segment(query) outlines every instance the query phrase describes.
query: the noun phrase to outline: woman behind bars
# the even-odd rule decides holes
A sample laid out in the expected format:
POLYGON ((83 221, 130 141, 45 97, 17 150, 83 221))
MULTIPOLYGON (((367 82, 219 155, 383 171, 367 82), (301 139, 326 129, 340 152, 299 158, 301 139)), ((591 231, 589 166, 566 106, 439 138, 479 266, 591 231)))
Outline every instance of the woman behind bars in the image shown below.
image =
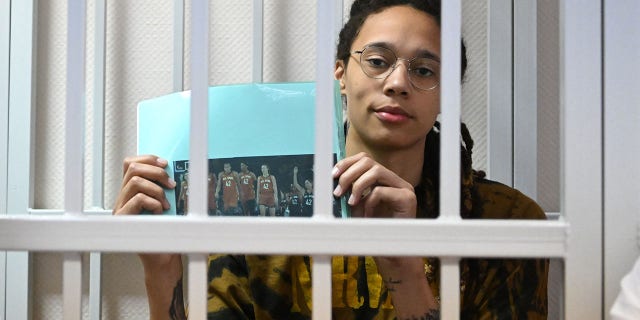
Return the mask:
MULTIPOLYGON (((350 18, 340 33, 334 73, 347 104, 348 133, 346 139, 347 157, 335 165, 332 176, 339 181, 333 195, 342 196, 350 191, 349 202, 354 217, 408 219, 437 217, 439 205, 439 130, 436 118, 440 111, 440 2, 421 0, 356 0, 351 7, 350 18)), ((439 264, 437 260, 417 257, 333 257, 333 318, 341 319, 439 319, 439 264)), ((308 319, 311 314, 310 262, 308 257, 212 255, 209 260, 209 319, 308 319)), ((547 307, 546 288, 548 261, 544 259, 462 259, 461 264, 461 319, 546 319, 547 307)), ((471 167, 472 140, 464 124, 462 128, 461 212, 462 218, 485 219, 545 219, 544 213, 534 202, 514 189, 485 179, 471 167)), ((114 214, 135 214, 145 209, 159 213, 169 207, 162 189, 176 186, 163 170, 167 162, 154 156, 146 155, 126 159, 124 163, 124 182, 114 210, 114 214)), ((142 255, 152 319, 179 318, 183 316, 182 287, 182 266, 179 255, 142 255)), ((466 54, 463 46, 462 71, 466 69, 466 54)))

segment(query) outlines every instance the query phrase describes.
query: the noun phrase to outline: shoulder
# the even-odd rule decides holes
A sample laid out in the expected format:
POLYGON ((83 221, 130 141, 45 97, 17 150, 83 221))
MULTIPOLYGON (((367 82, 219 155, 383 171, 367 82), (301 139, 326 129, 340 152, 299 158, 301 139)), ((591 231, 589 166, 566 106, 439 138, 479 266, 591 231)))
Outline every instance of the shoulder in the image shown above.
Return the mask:
POLYGON ((519 191, 515 189, 498 182, 482 178, 476 178, 474 182, 474 206, 478 209, 476 217, 483 219, 546 219, 546 215, 542 209, 536 202, 519 191))

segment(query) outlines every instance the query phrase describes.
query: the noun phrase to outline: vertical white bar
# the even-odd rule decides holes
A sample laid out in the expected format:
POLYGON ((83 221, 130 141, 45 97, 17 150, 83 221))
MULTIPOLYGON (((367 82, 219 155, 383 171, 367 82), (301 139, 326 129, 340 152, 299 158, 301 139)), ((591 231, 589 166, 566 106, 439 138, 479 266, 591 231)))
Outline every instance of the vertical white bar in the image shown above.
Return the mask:
POLYGON ((70 0, 68 4, 68 25, 67 34, 68 38, 67 47, 67 75, 66 96, 67 106, 66 110, 65 137, 65 213, 73 215, 81 215, 83 211, 83 160, 84 156, 83 149, 84 103, 85 81, 85 43, 86 21, 86 0, 70 0))
POLYGON ((488 142, 488 178, 513 186, 513 121, 512 68, 513 55, 512 50, 512 0, 490 0, 488 4, 489 17, 488 46, 488 62, 487 66, 488 78, 488 129, 489 133, 488 142))
POLYGON ((560 41, 561 145, 561 209, 571 226, 570 235, 567 242, 567 251, 565 267, 565 319, 587 319, 603 317, 602 302, 602 247, 602 96, 601 91, 602 79, 601 64, 602 58, 601 1, 562 0, 560 4, 560 41))
POLYGON ((459 258, 453 257, 440 257, 441 269, 441 290, 440 294, 441 300, 441 319, 460 319, 460 277, 459 258))
POLYGON ((7 174, 8 144, 9 134, 8 130, 9 126, 9 90, 10 62, 9 58, 10 54, 10 47, 11 17, 10 13, 11 5, 10 0, 0 0, 0 129, 0 158, 0 212, 7 213, 7 174))
POLYGON ((90 269, 89 273, 90 277, 89 284, 89 320, 100 320, 101 318, 102 305, 101 296, 102 291, 101 289, 102 275, 101 271, 102 267, 101 253, 90 253, 90 257, 89 266, 90 269))
POLYGON ((324 27, 335 24, 335 10, 331 1, 317 1, 317 26, 316 31, 317 35, 316 44, 317 51, 316 78, 315 148, 314 161, 314 188, 318 201, 314 201, 314 218, 333 218, 332 207, 332 182, 330 173, 332 165, 333 139, 329 138, 333 136, 333 108, 327 108, 333 105, 334 76, 332 71, 335 63, 334 50, 336 37, 333 29, 324 27))
POLYGON ((173 91, 183 91, 184 67, 184 34, 185 30, 184 19, 184 0, 174 0, 173 31, 173 67, 172 71, 173 83, 173 91))
MULTIPOLYGON (((35 79, 36 36, 37 16, 37 2, 33 0, 11 2, 10 42, 9 99, 7 181, 7 192, 11 194, 7 199, 7 212, 11 214, 26 215, 33 202, 33 155, 34 145, 35 79)), ((31 319, 31 261, 29 252, 7 252, 6 257, 6 272, 5 313, 6 319, 31 319)))
POLYGON ((71 253, 65 253, 63 263, 63 318, 66 320, 80 320, 82 313, 82 255, 78 252, 73 252, 71 253))
POLYGON ((514 14, 514 35, 513 39, 514 49, 514 81, 513 86, 514 103, 513 108, 514 124, 513 128, 514 136, 514 186, 533 199, 537 199, 537 91, 537 1, 513 1, 514 14))
POLYGON ((442 2, 442 29, 441 50, 442 70, 440 86, 441 94, 441 112, 442 126, 440 147, 441 158, 440 167, 440 217, 450 219, 460 219, 460 111, 461 95, 460 91, 461 75, 461 0, 448 0, 442 2))
POLYGON ((640 206, 640 167, 636 165, 640 155, 640 133, 638 125, 640 121, 640 81, 637 76, 640 72, 640 19, 640 2, 633 0, 604 2, 604 91, 604 149, 604 179, 605 245, 604 274, 605 310, 609 311, 620 290, 620 279, 631 270, 635 261, 640 254, 639 238, 640 206))
POLYGON ((331 280, 332 274, 331 266, 332 256, 312 256, 313 265, 312 272, 313 273, 312 282, 312 290, 313 288, 312 296, 313 302, 312 319, 332 319, 332 290, 331 286, 332 284, 331 280))
POLYGON ((336 0, 334 1, 335 11, 335 16, 336 18, 334 22, 335 22, 335 30, 333 34, 338 35, 341 30, 344 23, 344 0, 336 0))
MULTIPOLYGON (((326 106, 333 106, 334 84, 333 68, 335 63, 334 52, 336 40, 335 29, 323 27, 335 25, 337 20, 335 6, 332 1, 317 1, 316 52, 316 99, 315 130, 314 179, 316 198, 320 201, 314 201, 313 219, 333 219, 332 204, 332 183, 330 175, 332 164, 333 139, 326 137, 332 137, 334 128, 333 122, 333 109, 326 106)), ((312 291, 313 319, 331 319, 331 256, 314 256, 312 271, 313 278, 312 291)))
POLYGON ((195 320, 202 319, 206 319, 207 315, 207 291, 208 287, 207 276, 208 264, 207 266, 208 256, 203 254, 190 254, 188 257, 188 297, 189 319, 195 320))
MULTIPOLYGON (((104 208, 104 146, 105 142, 104 135, 105 88, 105 81, 106 61, 105 57, 106 29, 106 0, 95 0, 95 9, 94 46, 94 80, 93 131, 92 180, 93 184, 92 189, 92 207, 97 210, 104 208)), ((89 263, 90 268, 89 275, 89 311, 91 320, 99 320, 101 316, 101 253, 91 253, 89 263)))
POLYGON ((96 0, 95 4, 94 59, 94 86, 93 91, 94 95, 93 116, 93 140, 92 175, 93 184, 92 189, 92 207, 97 210, 103 209, 104 205, 103 201, 104 181, 104 119, 105 97, 105 72, 106 68, 105 57, 106 21, 106 0, 96 0))
POLYGON ((253 8, 253 31, 252 54, 252 82, 259 83, 263 81, 263 34, 264 12, 264 0, 253 0, 252 10, 253 8))
POLYGON ((190 123, 190 158, 189 169, 190 173, 189 204, 189 215, 202 217, 207 216, 207 175, 208 167, 207 163, 208 149, 208 90, 209 50, 209 6, 207 0, 195 0, 192 5, 192 68, 191 72, 192 80, 190 123))
MULTIPOLYGON (((190 120, 191 127, 190 136, 190 190, 189 205, 190 211, 187 217, 193 219, 207 217, 207 207, 208 135, 208 86, 209 64, 209 4, 207 0, 197 0, 192 2, 192 53, 191 82, 192 86, 190 120)), ((197 254, 189 255, 188 274, 188 283, 189 311, 190 319, 206 319, 207 313, 207 297, 206 293, 207 275, 206 256, 197 254)))
MULTIPOLYGON (((441 44, 442 70, 440 87, 441 93, 441 112, 442 126, 440 148, 441 155, 440 166, 440 219, 460 220, 460 143, 461 65, 461 0, 456 0, 442 1, 441 44)), ((442 276, 441 295, 442 299, 441 312, 443 319, 458 319, 460 314, 459 303, 459 268, 457 264, 457 257, 441 258, 442 268, 442 276)))
MULTIPOLYGON (((84 122, 85 62, 86 5, 85 0, 70 0, 68 4, 67 51, 67 69, 65 133, 65 215, 78 216, 83 214, 83 174, 84 154, 83 150, 84 122)), ((82 295, 82 253, 72 252, 64 254, 63 269, 63 315, 65 319, 81 319, 82 305, 81 301, 82 295)))
MULTIPOLYGON (((7 188, 8 174, 7 170, 8 162, 8 141, 9 133, 8 129, 9 109, 9 101, 10 43, 11 21, 10 16, 11 4, 11 0, 0 0, 0 129, 0 215, 7 214, 7 188)), ((5 318, 5 299, 6 277, 6 252, 0 251, 0 318, 5 318)))

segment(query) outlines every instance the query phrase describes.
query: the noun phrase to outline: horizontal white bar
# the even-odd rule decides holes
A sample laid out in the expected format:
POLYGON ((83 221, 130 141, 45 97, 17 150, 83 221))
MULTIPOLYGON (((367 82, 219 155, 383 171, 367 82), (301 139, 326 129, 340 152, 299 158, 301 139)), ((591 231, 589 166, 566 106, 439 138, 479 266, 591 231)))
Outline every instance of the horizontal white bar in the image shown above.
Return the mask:
MULTIPOLYGON (((50 216, 63 215, 65 214, 64 210, 58 209, 28 209, 28 214, 46 216, 44 215, 50 216)), ((93 209, 91 210, 86 210, 82 212, 83 214, 88 215, 112 215, 112 211, 110 210, 98 209, 93 209)))
POLYGON ((63 251, 152 252, 282 254, 327 255, 378 255, 382 253, 403 256, 518 257, 561 257, 565 255, 568 225, 564 221, 498 220, 468 220, 456 221, 438 220, 340 219, 323 219, 252 217, 217 217, 211 218, 160 216, 136 216, 126 217, 82 216, 74 217, 66 215, 57 217, 45 216, 12 216, 0 217, 0 250, 63 251))

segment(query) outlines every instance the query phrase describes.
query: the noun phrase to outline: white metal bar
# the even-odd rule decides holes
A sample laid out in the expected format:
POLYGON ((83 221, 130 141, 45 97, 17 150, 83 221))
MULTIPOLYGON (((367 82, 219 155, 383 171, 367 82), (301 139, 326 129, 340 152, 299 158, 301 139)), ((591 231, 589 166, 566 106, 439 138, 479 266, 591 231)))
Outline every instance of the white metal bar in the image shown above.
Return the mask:
POLYGON ((7 166, 8 154, 9 104, 9 100, 10 56, 10 35, 11 29, 10 8, 11 0, 0 0, 0 129, 0 158, 0 213, 6 213, 7 209, 7 166))
POLYGON ((80 320, 82 317, 82 254, 74 251, 73 253, 65 253, 63 263, 63 318, 66 320, 80 320))
POLYGON ((561 148, 561 209, 571 226, 567 244, 567 254, 565 264, 565 319, 586 319, 603 316, 602 303, 602 219, 602 105, 601 85, 602 81, 601 64, 602 59, 601 26, 601 1, 594 1, 565 0, 560 2, 560 36, 561 148))
POLYGON ((333 34, 338 35, 341 30, 344 23, 344 0, 336 0, 334 1, 335 17, 336 17, 334 23, 335 29, 333 34))
MULTIPOLYGON (((96 0, 95 4, 94 51, 94 87, 93 92, 94 96, 93 111, 93 143, 92 166, 92 207, 97 210, 104 208, 104 146, 105 142, 104 133, 105 94, 106 52, 106 0, 96 0)), ((90 254, 89 265, 89 316, 91 320, 100 320, 102 307, 101 284, 102 277, 101 266, 102 266, 100 253, 95 252, 90 254)))
MULTIPOLYGON (((28 214, 39 215, 61 215, 65 214, 64 210, 48 209, 31 209, 31 208, 27 210, 28 214)), ((99 215, 108 216, 112 215, 112 211, 110 210, 100 209, 102 210, 87 210, 82 213, 85 215, 99 215)))
MULTIPOLYGON (((9 99, 10 57, 11 7, 11 0, 0 0, 0 129, 0 215, 6 214, 7 210, 7 200, 8 194, 7 190, 8 172, 8 141, 9 133, 8 129, 9 113, 9 99)), ((5 299, 6 277, 6 252, 0 252, 0 318, 5 318, 5 299)))
MULTIPOLYGON (((209 59, 209 4, 207 0, 192 1, 192 27, 191 42, 192 46, 191 57, 191 84, 192 88, 190 117, 190 159, 189 168, 190 172, 189 205, 190 210, 187 219, 197 221, 207 216, 207 207, 208 137, 208 93, 209 59)), ((202 255, 191 255, 188 263, 189 279, 188 294, 190 302, 190 307, 189 315, 190 319, 203 320, 207 317, 206 303, 207 265, 207 258, 202 255)))
POLYGON ((514 123, 513 128, 514 137, 513 152, 514 186, 529 197, 535 200, 537 196, 537 91, 537 1, 513 1, 514 31, 513 43, 514 47, 513 65, 513 97, 514 101, 513 108, 514 123))
POLYGON ((460 277, 459 258, 440 257, 441 271, 441 290, 440 294, 441 300, 441 319, 460 319, 460 277))
POLYGON ((95 5, 94 60, 94 82, 93 91, 94 97, 93 102, 93 140, 92 153, 92 199, 91 206, 97 209, 104 207, 103 199, 104 189, 104 129, 105 95, 105 78, 106 62, 105 58, 106 20, 106 0, 96 0, 95 5))
MULTIPOLYGON (((33 155, 33 143, 34 131, 32 123, 35 107, 35 73, 37 5, 35 0, 11 1, 10 38, 9 103, 7 177, 7 190, 11 195, 7 200, 7 212, 20 215, 27 215, 27 208, 32 205, 33 155)), ((30 319, 31 292, 31 273, 30 254, 26 252, 8 252, 6 256, 6 276, 5 309, 4 316, 8 319, 30 319)))
POLYGON ((6 271, 7 253, 4 251, 0 251, 0 316, 5 317, 5 303, 6 275, 6 271))
POLYGON ((312 293, 313 302, 312 319, 332 319, 332 283, 331 279, 332 275, 332 257, 327 255, 316 255, 312 257, 313 268, 312 270, 313 274, 312 281, 313 295, 312 293))
POLYGON ((489 134, 488 141, 488 178, 513 187, 513 94, 511 89, 513 82, 513 69, 512 10, 512 0, 493 0, 488 2, 489 21, 488 26, 488 44, 487 48, 488 58, 487 68, 488 78, 488 130, 489 134))
POLYGON ((461 81, 460 77, 461 71, 460 63, 461 59, 461 0, 449 0, 442 2, 441 58, 442 70, 440 87, 441 93, 441 134, 440 151, 441 155, 440 166, 440 218, 460 220, 460 214, 460 114, 461 93, 460 89, 461 81))
POLYGON ((101 318, 102 305, 101 301, 102 295, 102 285, 101 287, 102 279, 102 257, 101 253, 95 252, 91 252, 89 259, 89 306, 89 319, 94 320, 100 320, 101 318))
POLYGON ((174 0, 173 27, 173 67, 172 71, 173 85, 173 92, 183 91, 184 67, 184 35, 185 31, 184 18, 184 0, 174 0))
MULTIPOLYGON (((64 198, 65 216, 81 216, 83 211, 84 161, 84 128, 85 58, 86 8, 86 0, 73 0, 68 2, 67 35, 67 69, 65 135, 65 194, 64 198)), ((82 255, 78 252, 69 252, 64 254, 63 267, 63 318, 68 319, 81 319, 82 309, 82 255)))
POLYGON ((501 220, 442 220, 342 219, 276 219, 265 217, 245 217, 189 218, 165 216, 135 216, 131 217, 95 216, 71 217, 39 216, 11 217, 0 217, 0 247, 9 250, 131 252, 238 253, 332 255, 396 255, 490 257, 564 257, 567 237, 566 232, 567 223, 561 221, 501 220))
POLYGON ((189 169, 190 173, 189 188, 189 215, 193 217, 198 216, 207 216, 207 175, 208 167, 207 163, 208 149, 208 81, 209 59, 209 6, 206 0, 193 1, 192 8, 192 53, 191 83, 192 89, 191 93, 190 132, 190 158, 189 169))
MULTIPOLYGON (((314 179, 314 186, 315 198, 320 201, 314 201, 312 221, 334 221, 332 210, 332 181, 330 173, 332 165, 333 139, 334 121, 333 108, 326 108, 334 105, 334 78, 332 70, 335 64, 334 51, 334 45, 336 37, 333 29, 324 26, 335 26, 337 18, 334 4, 330 1, 317 1, 316 46, 316 97, 315 130, 314 179)), ((331 256, 316 256, 313 261, 312 272, 313 276, 312 297, 313 311, 312 315, 314 319, 331 319, 331 287, 332 283, 331 268, 331 256)))
POLYGON ((315 133, 314 176, 314 187, 315 197, 320 201, 314 201, 314 218, 333 219, 332 206, 332 186, 331 171, 332 163, 333 139, 326 137, 333 137, 333 108, 326 108, 334 105, 334 76, 332 71, 335 63, 333 48, 331 44, 335 43, 336 37, 332 29, 326 29, 326 25, 335 25, 335 11, 330 1, 317 1, 317 7, 316 72, 316 92, 315 133))
POLYGON ((624 1, 604 1, 604 7, 604 91, 604 167, 604 178, 605 246, 604 273, 605 297, 604 310, 610 310, 612 305, 620 290, 620 279, 632 269, 635 261, 640 254, 640 249, 638 245, 640 213, 640 168, 634 162, 640 158, 640 134, 637 127, 640 122, 640 81, 637 76, 640 72, 640 64, 637 59, 640 55, 640 2, 632 0, 624 1))
POLYGON ((83 210, 84 153, 83 150, 84 124, 85 60, 86 7, 86 0, 71 0, 68 4, 67 80, 66 93, 67 109, 66 107, 65 140, 65 210, 68 214, 81 215, 83 210))
POLYGON ((253 0, 252 4, 253 14, 253 24, 252 61, 252 81, 258 83, 263 82, 263 35, 264 13, 264 0, 253 0))
MULTIPOLYGON (((317 1, 316 49, 316 105, 314 175, 316 195, 320 201, 314 201, 314 211, 313 220, 320 221, 331 221, 333 218, 331 206, 332 201, 331 194, 332 185, 330 175, 332 160, 333 139, 325 139, 333 136, 333 108, 325 108, 333 105, 334 101, 333 97, 334 93, 333 76, 332 72, 334 63, 334 45, 326 45, 335 43, 336 30, 323 28, 323 26, 330 25, 336 26, 341 25, 342 15, 338 16, 335 8, 330 1, 317 1)), ((313 273, 312 294, 313 304, 312 319, 331 319, 331 289, 332 283, 331 256, 325 255, 314 255, 313 260, 313 273)))
POLYGON ((206 319, 207 309, 207 297, 208 281, 207 283, 208 257, 206 254, 190 254, 188 260, 188 287, 189 299, 188 303, 189 309, 189 319, 206 319))

